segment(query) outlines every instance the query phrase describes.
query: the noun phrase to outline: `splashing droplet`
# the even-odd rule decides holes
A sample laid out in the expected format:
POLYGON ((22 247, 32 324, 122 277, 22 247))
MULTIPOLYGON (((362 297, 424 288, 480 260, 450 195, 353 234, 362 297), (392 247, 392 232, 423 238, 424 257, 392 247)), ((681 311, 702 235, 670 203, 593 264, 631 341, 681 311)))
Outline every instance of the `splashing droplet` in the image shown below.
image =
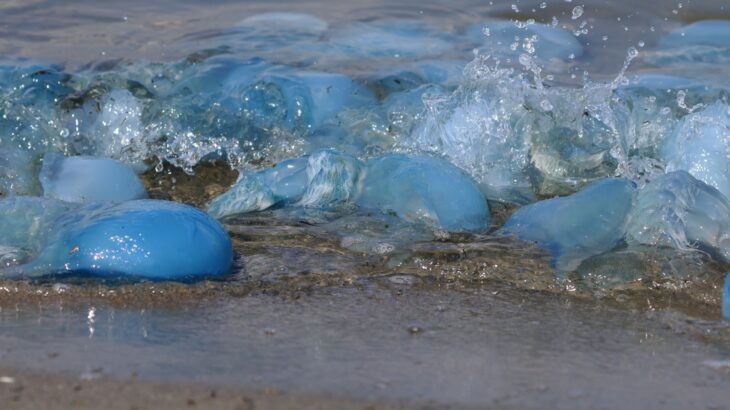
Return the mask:
POLYGON ((550 101, 546 99, 546 100, 541 101, 540 105, 541 109, 547 112, 552 111, 554 107, 553 106, 550 101))
POLYGON ((584 10, 582 6, 577 6, 573 8, 572 13, 572 19, 575 20, 579 18, 583 15, 584 10))

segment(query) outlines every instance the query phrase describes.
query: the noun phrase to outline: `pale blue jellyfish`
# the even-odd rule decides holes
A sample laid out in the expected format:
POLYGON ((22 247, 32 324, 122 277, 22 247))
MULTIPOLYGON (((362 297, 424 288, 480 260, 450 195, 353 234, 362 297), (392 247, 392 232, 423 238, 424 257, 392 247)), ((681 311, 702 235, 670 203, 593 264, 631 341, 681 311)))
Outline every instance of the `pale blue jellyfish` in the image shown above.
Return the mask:
POLYGON ((510 217, 500 232, 528 242, 532 242, 551 253, 556 268, 561 271, 571 271, 577 268, 582 261, 590 257, 613 249, 624 238, 624 223, 631 208, 635 190, 635 183, 622 179, 605 179, 591 184, 575 194, 565 197, 544 200, 521 208, 510 217))
POLYGON ((413 59, 437 56, 451 51, 454 46, 453 40, 449 34, 431 25, 406 21, 382 21, 353 23, 333 28, 328 34, 329 45, 335 48, 341 53, 355 57, 380 58, 404 58, 413 59))
POLYGON ((626 239, 629 244, 638 244, 670 247, 678 249, 688 249, 699 248, 725 261, 730 261, 730 203, 727 198, 714 188, 694 178, 685 171, 677 171, 655 178, 638 192, 636 202, 627 220, 626 229, 626 239))
POLYGON ((81 156, 67 158, 57 153, 49 153, 44 158, 40 178, 44 196, 68 202, 81 203, 100 201, 120 202, 147 197, 145 189, 139 178, 131 168, 125 164, 111 159, 81 156))
POLYGON ((76 206, 55 199, 39 197, 21 196, 11 196, 0 200, 0 253, 0 267, 6 265, 13 265, 24 261, 40 252, 47 238, 52 232, 54 224, 59 217, 76 206))
POLYGON ((699 63, 708 64, 723 64, 730 61, 730 23, 726 20, 703 20, 674 30, 660 39, 658 45, 660 50, 650 57, 657 64, 699 63))
POLYGON ((236 182, 230 190, 214 199, 208 206, 208 212, 216 218, 220 218, 231 215, 263 210, 275 206, 301 206, 318 208, 331 206, 348 201, 354 194, 362 165, 356 158, 330 150, 321 150, 304 157, 283 161, 272 168, 256 172, 243 171, 236 182))
POLYGON ((721 102, 717 102, 699 111, 689 114, 682 119, 673 132, 664 142, 661 149, 662 157, 667 163, 666 168, 668 172, 680 170, 686 171, 694 177, 718 190, 725 196, 730 198, 730 105, 721 102))
POLYGON ((337 124, 339 114, 344 110, 375 106, 376 101, 372 92, 346 75, 317 72, 295 71, 282 67, 267 71, 261 77, 241 94, 243 115, 255 126, 263 129, 282 128, 292 131, 309 132, 327 124, 337 124))
POLYGON ((367 165, 365 174, 360 184, 362 188, 355 198, 355 203, 361 207, 391 212, 408 221, 424 223, 433 227, 450 231, 463 231, 476 232, 488 229, 490 222, 489 208, 485 198, 472 178, 462 171, 444 160, 431 157, 413 157, 402 155, 387 155, 370 161, 367 165))

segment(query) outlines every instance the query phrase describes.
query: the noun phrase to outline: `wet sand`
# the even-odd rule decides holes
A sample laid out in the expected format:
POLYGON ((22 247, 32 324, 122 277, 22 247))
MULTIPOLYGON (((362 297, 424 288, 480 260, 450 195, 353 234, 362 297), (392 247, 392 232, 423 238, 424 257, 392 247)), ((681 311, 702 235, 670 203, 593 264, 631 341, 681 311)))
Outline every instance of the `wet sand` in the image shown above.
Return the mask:
POLYGON ((59 409, 94 410, 98 409, 113 410, 175 410, 179 409, 262 410, 274 409, 311 410, 381 410, 446 408, 442 406, 412 406, 396 403, 372 402, 320 395, 287 392, 271 389, 236 388, 186 383, 157 383, 132 379, 122 380, 103 378, 92 380, 82 380, 77 377, 43 373, 22 372, 0 368, 0 402, 3 410, 54 410, 59 409))
POLYGON ((222 297, 179 303, 174 307, 143 308, 141 304, 105 304, 97 298, 3 308, 0 314, 0 375, 16 379, 0 386, 0 402, 31 408, 185 408, 190 398, 197 408, 238 408, 244 395, 257 403, 254 408, 483 408, 722 409, 727 408, 730 382, 730 327, 717 321, 693 318, 671 310, 617 306, 612 302, 540 291, 528 291, 493 283, 472 286, 422 284, 423 280, 403 274, 359 283, 279 293, 255 292, 239 297, 222 297), (98 400, 106 400, 118 407, 100 406, 98 400))

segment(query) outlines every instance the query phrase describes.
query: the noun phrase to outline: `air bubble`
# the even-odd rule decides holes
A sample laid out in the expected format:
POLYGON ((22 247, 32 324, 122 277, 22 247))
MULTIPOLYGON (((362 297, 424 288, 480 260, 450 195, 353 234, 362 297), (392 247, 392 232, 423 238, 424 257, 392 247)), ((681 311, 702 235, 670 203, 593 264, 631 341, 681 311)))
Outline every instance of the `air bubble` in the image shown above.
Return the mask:
POLYGON ((575 20, 581 17, 582 16, 584 11, 582 6, 577 6, 573 8, 572 13, 572 19, 575 20))

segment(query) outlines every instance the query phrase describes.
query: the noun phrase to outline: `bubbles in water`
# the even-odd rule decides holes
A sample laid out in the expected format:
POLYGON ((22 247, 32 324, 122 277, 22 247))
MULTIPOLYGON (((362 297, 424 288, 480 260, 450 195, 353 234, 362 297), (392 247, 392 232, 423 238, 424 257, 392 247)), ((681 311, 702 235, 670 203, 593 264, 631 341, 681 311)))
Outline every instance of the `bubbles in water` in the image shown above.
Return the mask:
POLYGON ((544 111, 552 111, 553 109, 553 107, 549 100, 546 99, 546 100, 541 101, 540 106, 544 111))

